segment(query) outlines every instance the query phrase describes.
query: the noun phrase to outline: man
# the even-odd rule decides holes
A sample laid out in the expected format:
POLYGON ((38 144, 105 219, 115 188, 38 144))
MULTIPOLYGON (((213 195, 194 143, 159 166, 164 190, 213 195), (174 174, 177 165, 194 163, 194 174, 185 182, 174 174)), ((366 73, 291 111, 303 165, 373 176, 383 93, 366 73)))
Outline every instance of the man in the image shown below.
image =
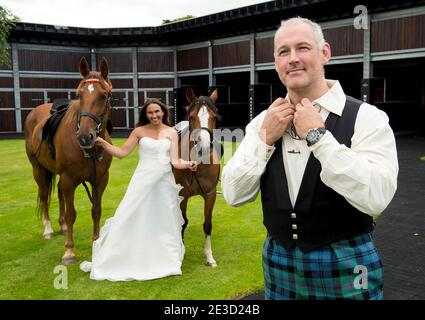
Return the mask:
POLYGON ((268 233, 263 248, 263 265, 266 299, 383 299, 383 272, 381 260, 372 241, 374 221, 388 205, 395 193, 397 186, 398 165, 394 135, 388 123, 388 116, 375 107, 345 95, 338 81, 324 79, 324 65, 329 61, 331 54, 330 45, 325 42, 320 26, 312 21, 297 17, 282 22, 275 35, 274 47, 275 67, 281 81, 287 87, 287 98, 277 98, 268 109, 253 119, 246 129, 246 135, 235 153, 223 170, 222 187, 225 200, 236 207, 255 200, 260 189, 263 212, 263 221, 268 233))

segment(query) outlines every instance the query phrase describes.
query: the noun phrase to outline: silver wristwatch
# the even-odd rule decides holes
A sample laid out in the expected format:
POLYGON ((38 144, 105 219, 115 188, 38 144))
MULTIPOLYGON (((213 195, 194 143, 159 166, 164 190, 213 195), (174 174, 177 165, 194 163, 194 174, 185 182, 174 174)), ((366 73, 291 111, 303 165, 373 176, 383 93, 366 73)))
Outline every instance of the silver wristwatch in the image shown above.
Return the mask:
POLYGON ((312 128, 307 132, 306 139, 307 145, 310 146, 314 145, 317 141, 319 141, 321 137, 325 134, 326 130, 325 128, 312 128))

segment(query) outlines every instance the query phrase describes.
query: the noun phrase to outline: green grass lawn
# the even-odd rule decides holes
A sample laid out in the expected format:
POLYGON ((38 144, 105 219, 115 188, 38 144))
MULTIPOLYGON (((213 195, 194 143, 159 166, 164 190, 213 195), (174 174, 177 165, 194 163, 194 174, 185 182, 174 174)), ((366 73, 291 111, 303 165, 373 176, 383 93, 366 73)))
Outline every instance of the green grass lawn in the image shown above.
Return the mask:
MULTIPOLYGON (((214 257, 219 265, 216 269, 205 266, 203 250, 204 236, 202 228, 203 220, 203 202, 200 196, 190 198, 188 209, 189 227, 185 234, 186 255, 182 267, 183 275, 148 281, 114 282, 90 280, 88 274, 79 270, 79 262, 91 259, 91 247, 92 225, 89 200, 82 185, 77 189, 75 205, 77 212, 77 219, 74 228, 75 252, 78 260, 76 265, 66 266, 68 281, 68 289, 55 289, 54 285, 55 277, 65 276, 54 272, 55 267, 61 264, 60 259, 64 252, 64 236, 57 234, 52 240, 42 240, 43 225, 36 213, 36 204, 37 186, 32 177, 32 168, 26 156, 23 140, 0 140, 0 237, 0 299, 177 299, 233 299, 261 290, 263 286, 263 280, 261 264, 261 250, 265 232, 263 225, 260 200, 240 208, 229 207, 221 195, 218 195, 213 216, 212 246, 214 257)), ((124 194, 137 162, 137 151, 124 160, 114 159, 110 171, 110 180, 103 198, 103 211, 101 224, 113 214, 124 194)), ((56 193, 52 198, 51 209, 51 218, 55 231, 59 231, 58 218, 58 202, 56 193)), ((226 143, 225 148, 227 155, 237 146, 226 143)), ((113 139, 115 145, 123 144, 124 139, 113 139)))

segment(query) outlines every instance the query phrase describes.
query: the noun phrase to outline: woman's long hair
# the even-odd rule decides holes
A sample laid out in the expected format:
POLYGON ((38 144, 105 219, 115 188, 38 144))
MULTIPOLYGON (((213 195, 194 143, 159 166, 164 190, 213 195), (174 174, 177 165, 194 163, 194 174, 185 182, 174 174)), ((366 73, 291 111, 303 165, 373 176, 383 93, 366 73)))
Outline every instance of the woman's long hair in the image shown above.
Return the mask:
POLYGON ((164 114, 162 119, 162 123, 166 125, 169 125, 168 116, 168 109, 164 103, 159 99, 155 98, 148 98, 142 107, 140 111, 139 119, 137 125, 137 126, 141 126, 149 124, 150 122, 147 117, 147 107, 151 104, 156 104, 160 106, 164 114))

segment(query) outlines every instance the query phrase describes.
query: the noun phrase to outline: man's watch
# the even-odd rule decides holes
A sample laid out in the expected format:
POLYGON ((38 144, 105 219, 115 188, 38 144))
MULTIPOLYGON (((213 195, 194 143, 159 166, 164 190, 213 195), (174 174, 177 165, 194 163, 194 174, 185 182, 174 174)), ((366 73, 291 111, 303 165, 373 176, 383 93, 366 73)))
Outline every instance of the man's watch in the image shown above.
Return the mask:
POLYGON ((307 132, 306 139, 307 145, 310 146, 314 145, 317 141, 319 141, 322 136, 326 133, 326 129, 324 128, 312 128, 307 132))

